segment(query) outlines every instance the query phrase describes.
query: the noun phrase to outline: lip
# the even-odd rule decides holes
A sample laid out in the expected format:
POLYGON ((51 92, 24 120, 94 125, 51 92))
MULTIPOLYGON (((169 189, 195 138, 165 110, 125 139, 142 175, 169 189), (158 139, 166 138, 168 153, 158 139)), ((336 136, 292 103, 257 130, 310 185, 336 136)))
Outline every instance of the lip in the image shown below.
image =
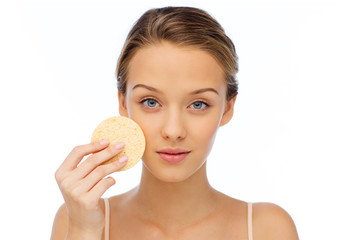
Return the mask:
POLYGON ((164 161, 171 163, 175 163, 183 161, 187 156, 187 155, 191 152, 186 150, 177 148, 176 149, 172 149, 168 148, 169 149, 164 149, 160 151, 157 152, 164 161))

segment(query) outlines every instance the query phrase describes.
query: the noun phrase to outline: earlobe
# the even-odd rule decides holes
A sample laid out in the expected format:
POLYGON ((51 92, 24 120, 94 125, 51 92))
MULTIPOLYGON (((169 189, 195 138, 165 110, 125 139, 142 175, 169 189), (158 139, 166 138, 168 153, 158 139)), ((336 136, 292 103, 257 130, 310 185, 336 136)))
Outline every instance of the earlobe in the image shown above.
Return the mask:
POLYGON ((226 105, 225 110, 222 117, 220 124, 220 126, 224 126, 226 124, 232 119, 234 111, 234 105, 236 100, 237 94, 236 96, 227 102, 226 105))
POLYGON ((126 105, 125 97, 119 90, 118 92, 118 96, 119 108, 119 112, 120 116, 128 117, 128 113, 126 105))

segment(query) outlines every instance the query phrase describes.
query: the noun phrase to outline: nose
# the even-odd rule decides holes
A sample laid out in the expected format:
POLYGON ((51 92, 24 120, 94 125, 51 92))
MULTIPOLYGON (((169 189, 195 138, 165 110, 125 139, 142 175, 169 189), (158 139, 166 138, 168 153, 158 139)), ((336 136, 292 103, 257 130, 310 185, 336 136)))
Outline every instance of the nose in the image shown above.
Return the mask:
POLYGON ((162 129, 162 137, 167 140, 174 141, 176 141, 181 140, 185 138, 187 133, 186 134, 185 123, 183 117, 180 113, 181 112, 174 110, 172 110, 167 113, 167 115, 164 119, 164 121, 162 129))

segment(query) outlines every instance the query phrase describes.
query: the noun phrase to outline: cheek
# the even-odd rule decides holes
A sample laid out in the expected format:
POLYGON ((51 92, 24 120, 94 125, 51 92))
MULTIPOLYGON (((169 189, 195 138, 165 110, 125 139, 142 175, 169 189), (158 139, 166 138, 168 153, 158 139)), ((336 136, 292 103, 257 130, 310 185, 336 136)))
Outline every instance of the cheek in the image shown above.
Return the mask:
POLYGON ((153 142, 156 138, 158 134, 159 136, 159 131, 157 126, 159 126, 159 123, 156 122, 151 120, 150 118, 142 118, 144 119, 140 119, 139 124, 144 133, 146 139, 146 143, 150 143, 152 140, 153 138, 153 142))
POLYGON ((198 135, 199 140, 199 142, 201 138, 203 142, 207 142, 207 144, 211 146, 214 140, 216 134, 217 128, 218 127, 216 122, 210 123, 207 122, 206 124, 203 124, 198 132, 197 137, 198 135))
POLYGON ((135 121, 141 128, 145 136, 146 142, 146 149, 150 147, 151 147, 151 143, 155 141, 155 139, 159 138, 159 132, 160 132, 159 128, 161 125, 160 118, 158 117, 152 117, 143 113, 142 111, 133 111, 133 109, 132 108, 130 112, 129 110, 129 117, 135 121))
POLYGON ((211 147, 214 141, 216 133, 218 129, 220 120, 218 117, 220 115, 211 115, 213 116, 208 116, 204 118, 194 121, 190 124, 188 133, 193 137, 195 141, 199 143, 203 146, 211 147))

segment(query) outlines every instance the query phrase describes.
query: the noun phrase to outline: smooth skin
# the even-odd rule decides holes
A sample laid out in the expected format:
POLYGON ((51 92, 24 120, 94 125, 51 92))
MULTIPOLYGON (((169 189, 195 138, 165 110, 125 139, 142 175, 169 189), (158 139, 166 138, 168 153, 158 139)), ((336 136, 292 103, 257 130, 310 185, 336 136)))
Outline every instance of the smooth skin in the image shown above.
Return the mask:
MULTIPOLYGON (((248 239, 247 212, 247 203, 230 197, 217 191, 210 186, 206 172, 206 160, 213 144, 218 128, 228 123, 233 117, 235 98, 226 101, 226 87, 223 70, 216 60, 209 53, 190 47, 180 47, 167 42, 157 44, 139 49, 130 62, 126 95, 118 94, 119 102, 119 111, 122 116, 130 117, 140 125, 146 137, 146 148, 143 158, 143 167, 140 185, 126 193, 110 198, 111 211, 110 226, 110 239, 159 239, 163 240, 248 239), (169 163, 162 160, 157 152, 165 148, 180 148, 190 152, 184 160, 178 163, 169 163)), ((99 165, 120 152, 121 148, 105 147, 98 143, 92 143, 75 148, 55 174, 66 203, 59 209, 55 219, 51 239, 94 239, 103 239, 104 218, 104 207, 101 195, 114 184, 114 180, 106 176, 124 166, 119 162, 103 165, 99 165), (91 155, 78 166, 82 159, 89 154, 91 155)), ((296 240, 298 237, 295 225, 288 213, 278 206, 270 203, 254 203, 253 208, 253 232, 254 240, 296 240)))

